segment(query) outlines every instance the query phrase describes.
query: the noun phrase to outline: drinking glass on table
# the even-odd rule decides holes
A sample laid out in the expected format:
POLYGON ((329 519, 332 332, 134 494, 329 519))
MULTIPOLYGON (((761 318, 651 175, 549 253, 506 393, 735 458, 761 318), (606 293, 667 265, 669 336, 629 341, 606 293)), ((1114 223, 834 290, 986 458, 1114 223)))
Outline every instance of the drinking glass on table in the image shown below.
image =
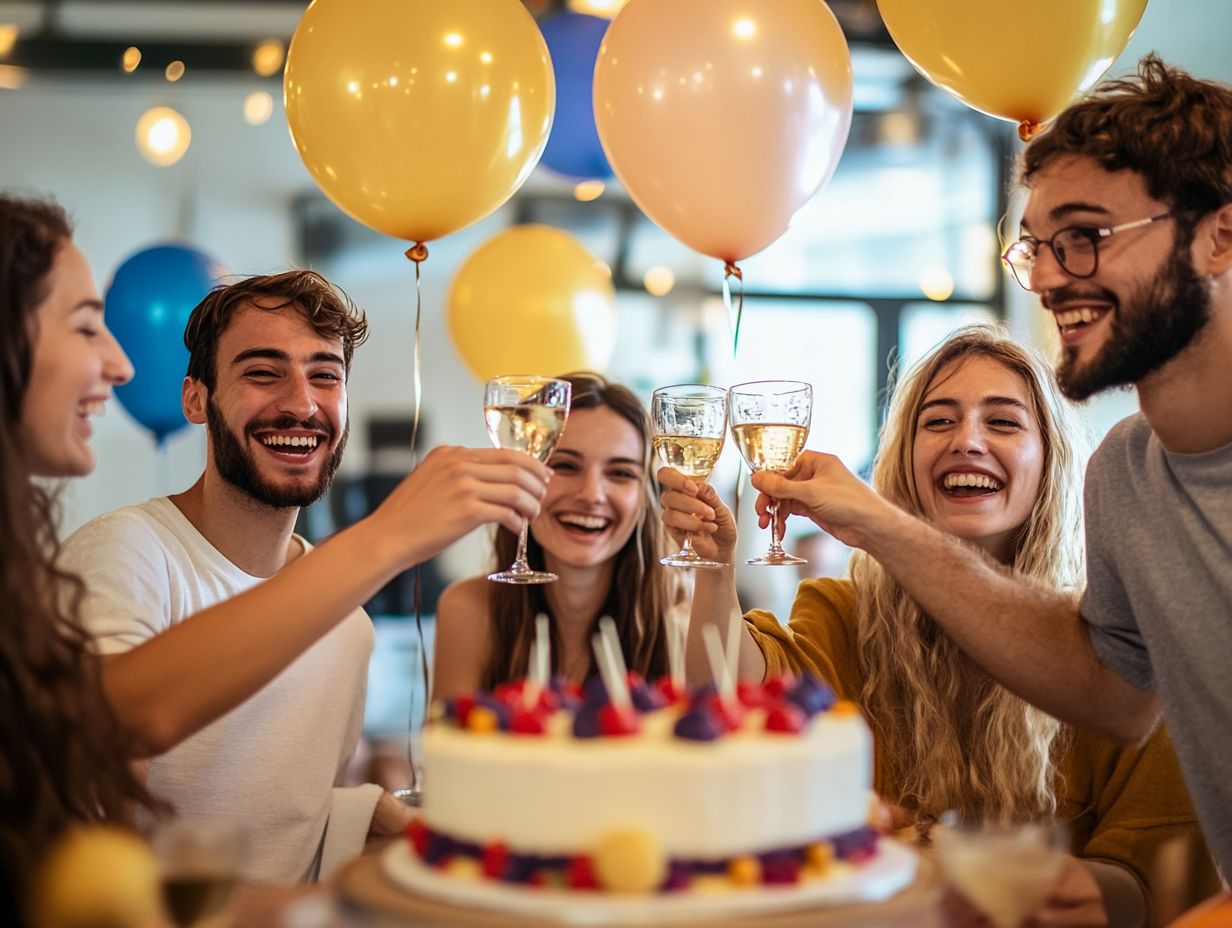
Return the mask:
MULTIPOLYGON (((792 467, 805 445, 811 421, 812 403, 812 389, 809 384, 797 381, 756 381, 733 386, 728 392, 728 409, 733 438, 744 459, 752 471, 786 472, 792 467)), ((771 501, 768 510, 770 516, 771 542, 769 549, 764 555, 746 561, 748 565, 763 566, 805 564, 805 559, 787 553, 782 547, 776 501, 771 501)))
POLYGON ((932 833, 934 846, 946 875, 952 885, 987 916, 997 928, 1019 928, 1045 901, 1060 875, 1068 850, 1066 828, 1052 819, 1024 822, 961 822, 951 813, 946 813, 932 833))
MULTIPOLYGON (((539 376, 508 375, 494 378, 488 381, 485 388, 484 415, 489 436, 495 447, 520 451, 545 462, 553 450, 565 426, 571 399, 571 386, 567 381, 539 376)), ((547 583, 558 579, 554 573, 531 570, 526 557, 528 521, 523 519, 514 563, 509 569, 487 576, 491 581, 521 584, 547 583)))
MULTIPOLYGON (((652 442, 657 455, 665 466, 671 467, 700 484, 707 480, 720 455, 727 429, 727 393, 723 389, 707 385, 688 384, 663 387, 653 393, 651 402, 652 442)), ((686 533, 681 550, 660 560, 661 564, 684 568, 718 568, 728 566, 724 563, 704 558, 693 549, 691 534, 686 533)))
POLYGON ((159 865, 163 904, 168 918, 178 928, 189 928, 222 910, 227 903, 238 878, 241 839, 238 829, 230 823, 219 821, 175 821, 159 827, 152 835, 152 846, 159 865))

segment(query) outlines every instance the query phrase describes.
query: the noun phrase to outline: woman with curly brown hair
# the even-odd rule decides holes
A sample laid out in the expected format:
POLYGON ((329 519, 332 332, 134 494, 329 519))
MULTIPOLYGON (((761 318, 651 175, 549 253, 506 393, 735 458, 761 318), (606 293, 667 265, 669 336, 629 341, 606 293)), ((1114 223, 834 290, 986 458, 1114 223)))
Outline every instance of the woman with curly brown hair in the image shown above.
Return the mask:
POLYGON ((93 469, 90 416, 100 413, 114 387, 132 378, 132 366, 103 323, 103 304, 63 211, 52 205, 0 195, 0 600, 5 604, 0 623, 0 924, 20 924, 30 875, 50 841, 72 822, 127 818, 133 803, 149 799, 128 771, 128 760, 164 750, 243 702, 395 575, 482 524, 497 520, 511 529, 537 514, 547 470, 526 455, 492 449, 435 449, 374 514, 285 566, 276 576, 125 653, 100 663, 88 647, 78 624, 81 583, 54 565, 58 544, 51 499, 32 479, 84 476, 93 469), (155 688, 164 699, 141 698, 155 688))

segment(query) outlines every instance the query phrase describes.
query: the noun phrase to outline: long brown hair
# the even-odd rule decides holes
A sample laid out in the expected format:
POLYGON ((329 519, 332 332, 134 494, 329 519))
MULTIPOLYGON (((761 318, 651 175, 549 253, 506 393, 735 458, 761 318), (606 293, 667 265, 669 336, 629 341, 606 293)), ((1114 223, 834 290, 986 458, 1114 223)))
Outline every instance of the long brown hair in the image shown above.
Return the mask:
POLYGON ((37 330, 36 310, 48 293, 48 277, 58 253, 71 238, 71 227, 63 211, 51 204, 0 196, 0 604, 0 838, 0 912, 16 908, 29 885, 32 871, 52 840, 70 824, 83 821, 127 819, 135 803, 150 804, 149 796, 128 769, 129 746, 103 695, 98 664, 76 619, 83 590, 80 580, 54 566, 58 547, 53 496, 33 481, 21 434, 21 411, 31 374, 37 330))
MULTIPOLYGON (((902 794, 891 799, 926 816, 950 809, 978 817, 1030 815, 1054 811, 1055 745, 1062 732, 1060 724, 977 671, 956 645, 877 561, 860 551, 853 554, 851 575, 857 591, 859 653, 864 682, 861 699, 877 734, 880 765, 889 769, 902 794)), ((886 416, 871 481, 882 496, 915 515, 923 512, 913 469, 913 450, 921 405, 935 379, 970 357, 990 358, 1020 376, 1027 386, 1043 444, 1044 462, 1038 497, 1027 520, 1012 540, 1011 568, 1017 575, 1053 589, 1075 589, 1082 575, 1081 506, 1082 433, 1072 409, 1061 397, 1045 361, 1015 342, 1003 328, 977 324, 957 331, 914 367, 897 384, 886 416)))
MULTIPOLYGON (((631 423, 643 440, 643 459, 646 473, 643 514, 630 538, 615 556, 615 568, 601 614, 613 617, 629 668, 649 679, 665 675, 668 669, 666 636, 668 632, 666 613, 674 604, 676 585, 658 559, 665 554, 665 540, 650 475, 651 438, 649 417, 642 403, 630 389, 591 373, 576 373, 563 376, 571 385, 571 411, 607 407, 631 423)), ((553 615, 541 585, 490 584, 491 652, 482 676, 485 689, 525 676, 537 613, 549 615, 553 672, 563 671, 559 662, 563 654, 557 617, 553 615)), ((513 560, 517 544, 516 535, 500 527, 495 540, 496 563, 507 564, 513 560)), ((543 549, 530 533, 528 537, 528 560, 533 569, 545 569, 543 549)), ((592 655, 588 676, 596 671, 592 655)))

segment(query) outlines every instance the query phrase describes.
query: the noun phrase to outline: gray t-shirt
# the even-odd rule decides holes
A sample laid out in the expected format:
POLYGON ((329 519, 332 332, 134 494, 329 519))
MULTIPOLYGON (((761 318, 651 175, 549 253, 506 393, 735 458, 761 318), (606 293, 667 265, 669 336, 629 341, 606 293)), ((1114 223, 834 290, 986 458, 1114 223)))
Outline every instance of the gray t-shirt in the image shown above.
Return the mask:
POLYGON ((1158 694, 1206 839, 1224 875, 1232 875, 1232 445, 1197 455, 1168 453, 1140 413, 1118 422, 1092 457, 1086 479, 1087 587, 1080 606, 1099 660, 1134 686, 1158 694))

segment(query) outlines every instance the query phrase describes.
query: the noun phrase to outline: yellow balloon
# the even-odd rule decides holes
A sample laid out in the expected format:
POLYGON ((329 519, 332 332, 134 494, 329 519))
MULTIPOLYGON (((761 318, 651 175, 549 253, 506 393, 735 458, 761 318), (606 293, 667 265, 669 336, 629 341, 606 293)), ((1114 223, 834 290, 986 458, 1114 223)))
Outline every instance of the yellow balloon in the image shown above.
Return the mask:
POLYGON ((302 17, 288 50, 284 84, 285 106, 292 139, 313 178, 327 196, 347 214, 378 231, 408 241, 430 241, 478 221, 504 203, 525 181, 546 145, 555 105, 554 75, 546 45, 532 17, 518 0, 314 0, 302 17))
POLYGON ((158 864, 151 849, 135 834, 110 825, 83 825, 71 829, 54 844, 41 864, 31 889, 33 928, 85 928, 102 925, 130 928, 160 924, 161 902, 158 864))
POLYGON ((511 373, 554 375, 577 370, 604 371, 611 358, 616 336, 615 295, 609 268, 566 232, 548 226, 526 225, 508 228, 479 247, 465 260, 454 277, 448 299, 447 319, 452 339, 467 368, 480 380, 511 373))
POLYGON ((884 22, 900 50, 925 77, 968 105, 987 114, 1034 126, 1056 116, 1076 95, 1090 89, 1125 48, 1144 11, 1147 0, 1034 0, 1029 6, 985 0, 877 0, 884 22))

